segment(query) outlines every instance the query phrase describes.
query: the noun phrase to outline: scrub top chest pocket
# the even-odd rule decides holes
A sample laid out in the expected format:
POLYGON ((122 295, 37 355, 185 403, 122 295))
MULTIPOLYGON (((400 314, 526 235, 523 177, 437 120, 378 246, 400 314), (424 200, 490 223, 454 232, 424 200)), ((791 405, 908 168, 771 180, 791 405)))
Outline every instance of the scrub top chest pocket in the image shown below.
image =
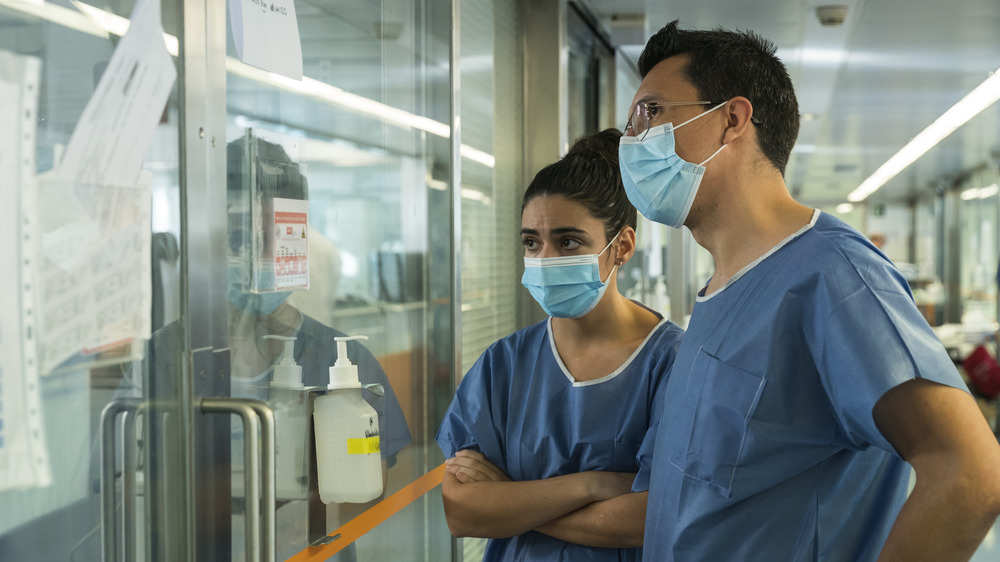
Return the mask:
POLYGON ((668 447, 668 460, 689 479, 712 488, 726 497, 731 497, 733 482, 747 435, 749 422, 759 401, 764 385, 764 378, 725 363, 701 349, 695 357, 682 398, 672 401, 680 410, 675 418, 678 424, 668 447))

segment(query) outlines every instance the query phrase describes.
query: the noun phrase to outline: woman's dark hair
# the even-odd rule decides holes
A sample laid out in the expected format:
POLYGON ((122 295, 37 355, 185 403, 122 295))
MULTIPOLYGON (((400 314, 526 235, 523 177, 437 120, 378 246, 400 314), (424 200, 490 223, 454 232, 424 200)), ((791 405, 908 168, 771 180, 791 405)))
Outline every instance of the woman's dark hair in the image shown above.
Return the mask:
POLYGON ((783 175, 799 130, 799 111, 793 85, 784 65, 777 57, 775 44, 749 31, 709 30, 680 30, 676 20, 666 25, 650 38, 638 60, 639 72, 644 78, 661 60, 680 55, 688 55, 690 60, 684 69, 687 77, 701 95, 698 99, 720 103, 740 95, 748 99, 754 108, 754 116, 759 122, 755 126, 761 152, 783 175))
POLYGON ((560 195, 582 204, 589 213, 603 223, 606 239, 610 241, 624 226, 637 227, 637 211, 627 198, 622 182, 618 156, 618 150, 621 131, 614 129, 607 129, 578 139, 563 158, 538 172, 526 190, 522 200, 522 214, 526 205, 533 199, 540 196, 560 195))

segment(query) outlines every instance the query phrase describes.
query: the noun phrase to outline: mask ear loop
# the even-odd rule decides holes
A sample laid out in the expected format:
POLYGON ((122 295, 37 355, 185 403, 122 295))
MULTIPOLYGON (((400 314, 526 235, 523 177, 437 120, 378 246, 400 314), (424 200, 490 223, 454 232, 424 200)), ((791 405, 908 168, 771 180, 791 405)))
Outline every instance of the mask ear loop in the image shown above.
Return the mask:
POLYGON ((614 242, 617 239, 621 232, 621 230, 619 230, 617 234, 613 237, 605 247, 598 255, 599 256, 603 254, 614 242))
MULTIPOLYGON (((611 273, 608 274, 608 278, 600 282, 606 284, 611 280, 611 276, 615 274, 615 270, 618 269, 618 251, 616 248, 615 253, 615 266, 611 268, 611 273)), ((623 231, 619 230, 618 232, 604 248, 598 256, 608 251, 612 244, 614 244, 623 231)))
MULTIPOLYGON (((601 284, 607 284, 610 280, 619 266, 619 259, 617 255, 617 248, 613 267, 607 279, 603 280, 601 284)), ((608 244, 598 255, 603 254, 614 242, 618 238, 622 231, 620 229, 617 234, 611 239, 608 244)))
POLYGON ((721 147, 705 160, 699 164, 699 166, 703 166, 712 159, 724 149, 727 145, 725 144, 724 143, 721 147))
POLYGON ((723 102, 700 114, 687 120, 679 125, 672 127, 673 130, 676 130, 685 125, 706 115, 728 103, 728 99, 726 102, 723 102))

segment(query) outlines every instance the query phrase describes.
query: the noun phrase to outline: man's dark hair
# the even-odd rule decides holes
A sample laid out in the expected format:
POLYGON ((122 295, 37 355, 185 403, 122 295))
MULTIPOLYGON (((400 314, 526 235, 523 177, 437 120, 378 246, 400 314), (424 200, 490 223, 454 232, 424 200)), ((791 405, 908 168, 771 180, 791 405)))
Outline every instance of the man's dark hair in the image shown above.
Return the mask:
POLYGON ((533 199, 540 196, 560 195, 582 204, 589 213, 603 223, 606 239, 610 241, 624 226, 637 227, 637 211, 627 198, 622 182, 618 156, 619 140, 622 132, 616 129, 607 129, 579 138, 563 158, 539 171, 528 187, 522 199, 522 214, 526 205, 533 199))
POLYGON ((688 55, 689 61, 684 70, 686 76, 697 89, 702 100, 720 103, 737 96, 746 97, 753 106, 758 141, 762 152, 783 175, 799 129, 799 110, 792 82, 783 63, 775 56, 776 48, 773 43, 749 31, 711 30, 679 30, 675 19, 650 38, 638 60, 639 72, 644 78, 661 60, 680 55, 688 55))

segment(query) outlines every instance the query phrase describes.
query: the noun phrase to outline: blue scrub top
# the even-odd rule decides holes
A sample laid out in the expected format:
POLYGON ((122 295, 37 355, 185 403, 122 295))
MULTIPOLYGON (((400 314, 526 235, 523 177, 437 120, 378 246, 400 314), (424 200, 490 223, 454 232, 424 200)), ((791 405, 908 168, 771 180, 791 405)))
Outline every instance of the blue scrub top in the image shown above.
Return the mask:
POLYGON ((663 396, 665 408, 657 435, 645 535, 645 561, 738 560, 875 560, 906 496, 910 471, 876 427, 871 412, 879 397, 895 386, 916 377, 966 389, 947 353, 913 303, 908 286, 895 267, 860 234, 839 220, 816 211, 812 223, 742 271, 725 288, 698 299, 663 396))
MULTIPOLYGON (((516 481, 535 480, 584 471, 599 470, 638 473, 632 488, 636 492, 647 490, 652 453, 654 414, 660 411, 660 392, 683 331, 669 320, 661 320, 630 358, 614 372, 593 381, 575 382, 554 349, 549 319, 505 337, 489 347, 464 377, 435 438, 447 458, 462 449, 478 450, 516 481)), ((508 539, 490 539, 484 561, 512 560, 525 561, 601 561, 640 560, 642 549, 612 549, 588 547, 561 541, 534 531, 508 539)))

